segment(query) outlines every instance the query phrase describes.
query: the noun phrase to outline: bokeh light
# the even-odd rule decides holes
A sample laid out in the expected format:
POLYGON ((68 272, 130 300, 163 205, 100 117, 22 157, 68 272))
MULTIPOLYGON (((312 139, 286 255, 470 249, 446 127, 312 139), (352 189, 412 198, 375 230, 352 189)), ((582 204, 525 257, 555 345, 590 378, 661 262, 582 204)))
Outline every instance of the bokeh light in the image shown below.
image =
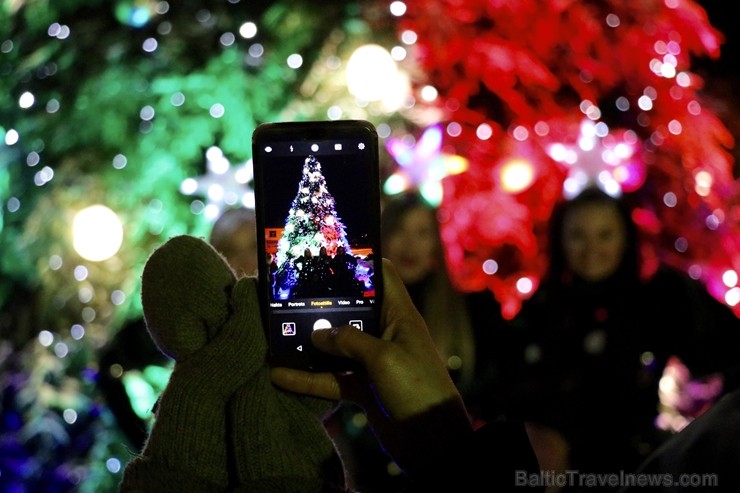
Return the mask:
POLYGON ((123 241, 123 225, 115 212, 103 205, 93 205, 78 212, 74 218, 72 227, 74 250, 82 257, 91 261, 101 261, 109 259, 119 251, 123 241))

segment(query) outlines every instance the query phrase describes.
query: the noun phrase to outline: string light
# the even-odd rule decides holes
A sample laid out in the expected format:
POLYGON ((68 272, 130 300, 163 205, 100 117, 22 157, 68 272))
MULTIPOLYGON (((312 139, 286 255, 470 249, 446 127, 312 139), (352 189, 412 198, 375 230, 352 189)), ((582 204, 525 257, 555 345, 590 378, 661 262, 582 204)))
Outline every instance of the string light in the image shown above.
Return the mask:
POLYGON ((123 225, 115 212, 103 205, 93 205, 80 211, 75 215, 72 226, 73 234, 73 245, 76 252, 82 257, 91 261, 102 261, 110 258, 116 254, 122 245, 123 237, 123 225))
POLYGON ((387 50, 378 44, 368 44, 359 47, 352 54, 347 62, 345 75, 348 91, 358 100, 367 102, 382 101, 390 112, 400 107, 408 90, 408 82, 406 76, 400 72, 395 60, 387 50))
POLYGON ((504 191, 511 193, 519 193, 529 188, 532 184, 534 180, 534 167, 531 162, 521 158, 514 158, 503 164, 500 169, 500 174, 501 186, 504 191))

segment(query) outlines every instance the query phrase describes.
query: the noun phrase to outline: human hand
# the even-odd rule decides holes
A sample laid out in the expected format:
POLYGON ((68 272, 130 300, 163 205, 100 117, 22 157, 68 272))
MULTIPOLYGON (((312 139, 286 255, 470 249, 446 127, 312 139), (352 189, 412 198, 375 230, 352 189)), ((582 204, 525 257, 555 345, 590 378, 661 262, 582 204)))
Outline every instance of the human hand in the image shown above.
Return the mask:
POLYGON ((415 448, 429 437, 429 416, 433 415, 436 430, 441 436, 447 432, 450 436, 472 429, 460 395, 454 384, 442 359, 436 349, 423 319, 414 306, 401 280, 390 262, 384 258, 383 263, 385 287, 381 321, 384 331, 381 337, 377 338, 349 326, 313 331, 311 340, 317 348, 328 353, 356 360, 364 370, 347 374, 315 373, 285 368, 272 368, 271 373, 272 382, 285 390, 332 400, 350 400, 363 407, 376 434, 385 447, 396 460, 403 459, 409 452, 411 439, 415 448))

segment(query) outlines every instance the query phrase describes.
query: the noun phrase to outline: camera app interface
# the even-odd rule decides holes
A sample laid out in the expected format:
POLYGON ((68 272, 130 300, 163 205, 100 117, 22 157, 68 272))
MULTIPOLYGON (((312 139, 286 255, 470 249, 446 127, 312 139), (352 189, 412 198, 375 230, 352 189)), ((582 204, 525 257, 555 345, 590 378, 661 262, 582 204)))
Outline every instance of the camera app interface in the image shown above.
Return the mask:
POLYGON ((267 264, 272 341, 285 351, 310 351, 310 332, 316 329, 350 324, 362 331, 374 324, 373 306, 376 301, 375 271, 376 265, 373 237, 377 235, 373 230, 372 187, 377 187, 377 178, 372 167, 377 165, 367 143, 359 139, 343 140, 269 143, 262 148, 265 213, 265 255, 267 264))

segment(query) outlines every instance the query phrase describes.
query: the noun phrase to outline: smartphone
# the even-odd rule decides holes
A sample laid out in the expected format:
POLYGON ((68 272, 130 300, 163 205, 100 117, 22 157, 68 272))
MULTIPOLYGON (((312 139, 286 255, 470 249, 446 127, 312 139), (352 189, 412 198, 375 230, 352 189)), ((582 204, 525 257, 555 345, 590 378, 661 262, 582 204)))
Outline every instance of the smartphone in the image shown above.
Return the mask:
POLYGON ((258 270, 261 308, 269 346, 269 363, 273 366, 283 366, 312 371, 350 371, 356 368, 351 360, 328 355, 312 346, 310 336, 314 329, 351 325, 360 330, 378 337, 383 284, 380 245, 380 188, 377 132, 371 123, 360 120, 321 121, 264 123, 256 128, 252 137, 255 201, 259 253, 263 257, 258 270))

